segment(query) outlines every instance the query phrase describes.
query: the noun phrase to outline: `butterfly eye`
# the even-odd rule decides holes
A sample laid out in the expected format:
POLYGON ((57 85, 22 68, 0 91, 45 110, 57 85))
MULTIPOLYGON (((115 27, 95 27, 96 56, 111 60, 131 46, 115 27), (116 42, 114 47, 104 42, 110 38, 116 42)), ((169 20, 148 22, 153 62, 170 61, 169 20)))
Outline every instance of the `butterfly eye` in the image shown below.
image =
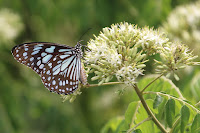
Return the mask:
POLYGON ((59 94, 70 94, 72 93, 78 88, 79 82, 81 79, 81 69, 83 69, 81 66, 81 62, 82 52, 81 47, 79 43, 75 46, 75 48, 63 45, 52 43, 25 43, 27 44, 23 44, 16 46, 12 49, 12 53, 15 59, 19 62, 31 68, 37 73, 41 76, 42 81, 46 88, 47 88, 52 92, 56 92, 59 94))

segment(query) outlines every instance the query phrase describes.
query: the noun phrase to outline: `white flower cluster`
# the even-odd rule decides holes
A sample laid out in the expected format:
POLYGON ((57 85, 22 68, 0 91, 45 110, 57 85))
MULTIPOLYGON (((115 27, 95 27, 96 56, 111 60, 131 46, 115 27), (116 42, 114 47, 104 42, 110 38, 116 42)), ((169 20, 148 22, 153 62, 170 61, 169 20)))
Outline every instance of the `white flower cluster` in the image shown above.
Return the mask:
POLYGON ((200 45, 200 22, 200 1, 198 1, 192 4, 179 6, 172 11, 167 19, 167 22, 164 23, 162 29, 164 32, 168 32, 168 37, 173 40, 182 42, 186 44, 191 48, 195 50, 194 51, 195 53, 200 55, 199 53, 200 45))
POLYGON ((141 45, 142 48, 149 54, 156 54, 158 51, 158 49, 163 47, 169 40, 166 36, 165 34, 153 29, 149 29, 148 27, 144 27, 141 31, 140 33, 140 37, 141 37, 139 41, 136 44, 136 46, 141 45))
POLYGON ((89 49, 93 49, 91 50, 96 52, 89 52, 87 53, 87 57, 91 57, 89 58, 90 62, 94 62, 95 63, 99 61, 99 59, 104 60, 103 62, 106 62, 113 65, 115 67, 117 67, 119 63, 120 65, 121 63, 121 55, 117 53, 117 52, 116 48, 112 48, 108 46, 106 41, 95 42, 94 40, 91 40, 89 45, 88 46, 89 49))
POLYGON ((20 18, 17 14, 13 13, 7 9, 1 9, 0 12, 0 37, 1 41, 5 41, 14 40, 22 30, 23 29, 23 25, 20 18))
POLYGON ((131 84, 129 85, 136 83, 136 79, 139 75, 143 75, 142 71, 143 73, 143 70, 141 69, 135 68, 131 66, 125 66, 123 67, 119 70, 116 72, 116 76, 118 80, 118 81, 123 82, 126 84, 131 84))
POLYGON ((142 68, 146 67, 145 66, 144 62, 147 60, 144 59, 147 55, 138 50, 137 47, 134 46, 136 42, 137 38, 140 33, 140 31, 136 26, 126 23, 119 23, 121 24, 116 24, 111 26, 111 28, 107 27, 103 29, 103 33, 102 31, 97 38, 95 35, 95 39, 90 40, 88 44, 88 48, 91 50, 86 52, 85 59, 88 64, 88 66, 87 66, 90 70, 90 72, 95 72, 95 76, 91 78, 93 79, 91 80, 100 80, 99 84, 101 84, 105 82, 108 82, 115 77, 120 81, 122 81, 128 83, 128 82, 135 83, 135 79, 143 72, 142 68))
POLYGON ((169 46, 163 47, 160 51, 160 53, 161 61, 154 60, 158 63, 157 70, 158 73, 174 71, 180 69, 187 67, 185 66, 194 65, 199 65, 199 62, 194 62, 192 61, 198 57, 199 56, 193 56, 192 52, 190 52, 189 48, 186 46, 185 45, 172 43, 173 44, 167 45, 169 46))

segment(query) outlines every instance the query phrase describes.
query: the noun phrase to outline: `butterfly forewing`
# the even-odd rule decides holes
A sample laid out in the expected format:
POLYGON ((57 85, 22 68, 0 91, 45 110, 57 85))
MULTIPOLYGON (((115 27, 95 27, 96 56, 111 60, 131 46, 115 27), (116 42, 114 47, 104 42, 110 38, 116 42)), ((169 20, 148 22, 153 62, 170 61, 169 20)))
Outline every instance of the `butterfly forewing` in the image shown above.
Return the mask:
POLYGON ((80 53, 76 53, 75 49, 72 47, 67 46, 53 43, 25 43, 27 44, 23 44, 16 46, 12 49, 12 53, 16 60, 21 63, 29 67, 30 67, 41 76, 44 85, 51 91, 60 94, 64 93, 65 94, 69 94, 71 93, 78 88, 79 81, 81 68, 81 61, 80 57, 81 55, 80 53))

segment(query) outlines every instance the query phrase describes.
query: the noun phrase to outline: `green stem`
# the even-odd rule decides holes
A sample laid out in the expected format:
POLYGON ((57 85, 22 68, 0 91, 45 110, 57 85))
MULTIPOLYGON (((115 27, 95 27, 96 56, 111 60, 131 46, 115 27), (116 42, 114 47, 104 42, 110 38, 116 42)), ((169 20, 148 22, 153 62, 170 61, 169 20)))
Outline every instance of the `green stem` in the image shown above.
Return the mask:
POLYGON ((163 72, 162 74, 158 76, 158 77, 153 80, 142 89, 141 93, 142 93, 154 82, 162 76, 165 74, 163 72))
POLYGON ((136 84, 132 86, 134 87, 134 88, 143 106, 147 113, 152 119, 152 120, 163 133, 168 133, 168 132, 158 120, 148 106, 144 98, 143 97, 142 93, 139 88, 138 88, 136 84))
POLYGON ((100 84, 102 85, 96 84, 90 84, 83 86, 86 87, 94 87, 99 86, 112 85, 119 84, 123 84, 123 82, 107 82, 109 83, 100 84))
POLYGON ((132 118, 131 123, 129 126, 129 130, 132 126, 133 124, 134 126, 134 120, 135 120, 137 116, 136 116, 141 104, 141 101, 138 101, 137 104, 134 114, 132 118))
POLYGON ((135 129, 140 125, 143 123, 152 119, 153 118, 149 117, 145 119, 136 125, 132 128, 127 131, 127 133, 129 133, 133 131, 135 129))
POLYGON ((174 130, 177 125, 180 121, 180 117, 178 117, 174 123, 169 133, 173 133, 174 130))

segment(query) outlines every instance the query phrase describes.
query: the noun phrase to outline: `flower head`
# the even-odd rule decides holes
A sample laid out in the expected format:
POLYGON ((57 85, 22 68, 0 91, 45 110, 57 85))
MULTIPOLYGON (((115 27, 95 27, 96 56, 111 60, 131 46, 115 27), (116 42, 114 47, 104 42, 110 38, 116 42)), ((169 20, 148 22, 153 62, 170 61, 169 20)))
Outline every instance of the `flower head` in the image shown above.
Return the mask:
POLYGON ((200 55, 199 53, 200 43, 200 20, 200 1, 198 1, 192 4, 184 5, 179 6, 172 11, 167 19, 168 20, 164 23, 163 24, 162 29, 164 32, 168 32, 168 37, 172 40, 176 41, 180 41, 186 44, 191 48, 193 48, 195 53, 200 55))
POLYGON ((179 43, 175 44, 176 43, 170 43, 172 44, 168 44, 168 46, 164 47, 163 48, 159 50, 161 59, 161 61, 159 61, 155 60, 158 65, 157 66, 157 71, 158 73, 167 72, 173 71, 173 72, 179 69, 184 68, 187 66, 192 65, 199 65, 199 62, 194 62, 193 60, 197 58, 199 56, 194 56, 187 46, 179 43))
POLYGON ((90 40, 88 44, 90 51, 86 52, 86 56, 85 57, 86 61, 89 65, 88 66, 91 70, 93 72, 97 75, 92 78, 92 80, 96 80, 98 79, 100 80, 99 84, 110 81, 113 77, 115 77, 120 81, 124 81, 125 75, 133 75, 129 79, 130 82, 135 82, 135 79, 141 74, 143 70, 141 69, 145 67, 144 63, 146 55, 140 51, 138 51, 138 49, 139 48, 135 47, 135 44, 138 39, 138 35, 140 35, 140 30, 135 25, 131 25, 127 23, 119 23, 121 24, 116 24, 111 26, 111 28, 105 27, 107 28, 103 28, 103 31, 98 35, 100 36, 95 36, 95 39, 90 40))
POLYGON ((13 13, 7 9, 1 9, 0 14, 0 35, 1 41, 3 41, 14 40, 17 36, 22 30, 23 29, 23 25, 20 18, 17 14, 13 13))

